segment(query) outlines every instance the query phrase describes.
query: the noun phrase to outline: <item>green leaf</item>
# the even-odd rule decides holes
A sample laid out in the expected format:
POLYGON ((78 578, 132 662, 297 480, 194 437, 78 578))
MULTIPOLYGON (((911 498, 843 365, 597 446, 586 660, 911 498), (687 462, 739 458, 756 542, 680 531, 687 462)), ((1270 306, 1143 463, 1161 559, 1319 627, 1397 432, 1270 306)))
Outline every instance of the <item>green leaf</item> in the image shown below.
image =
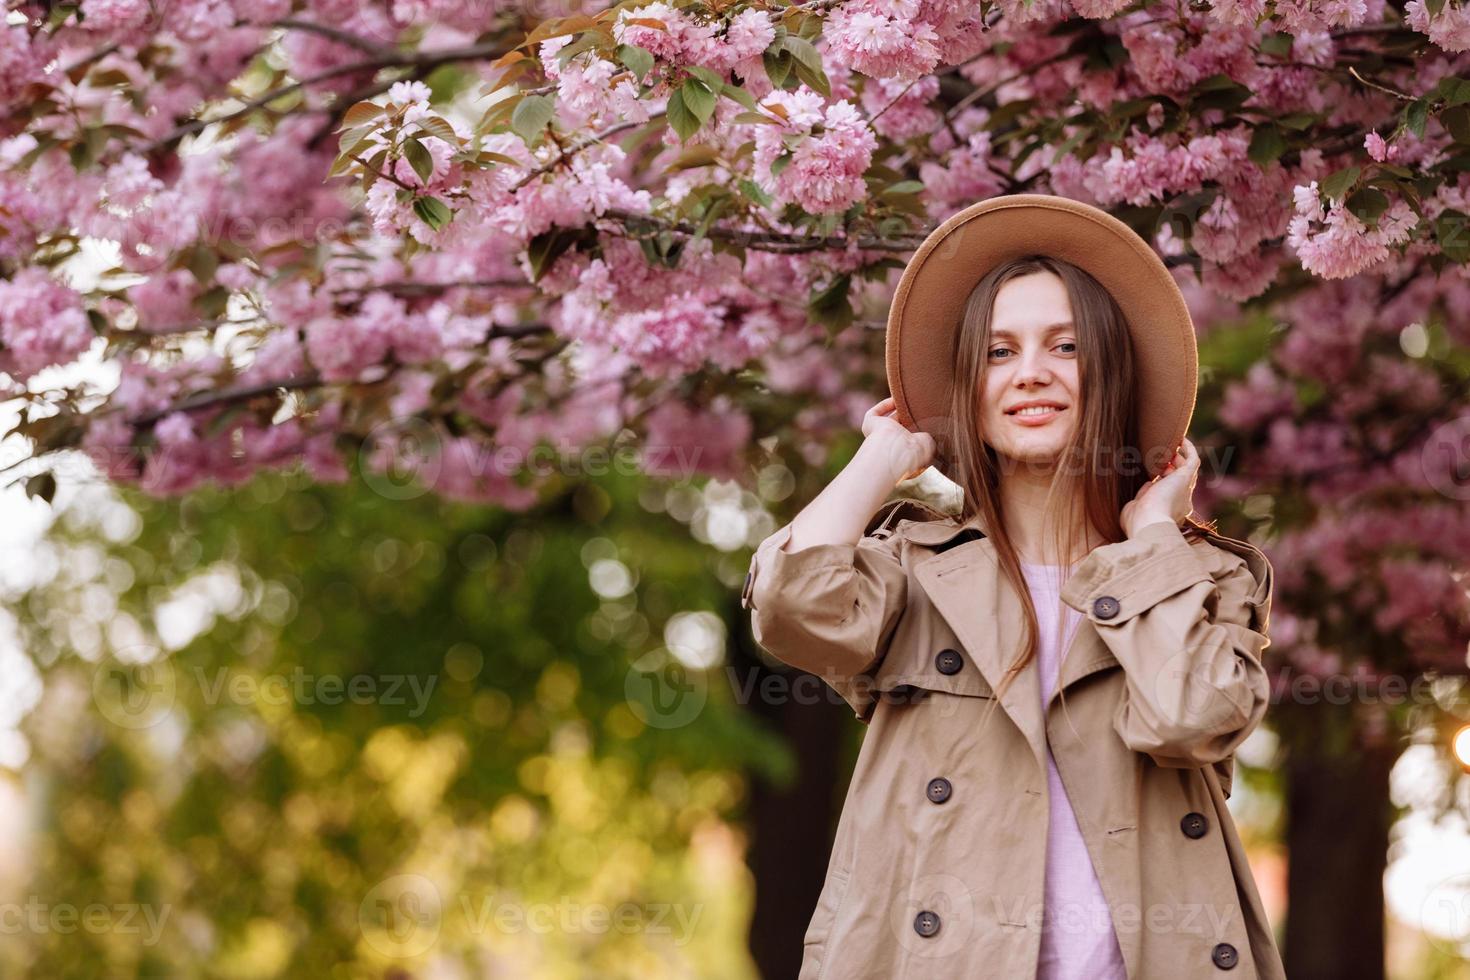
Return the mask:
POLYGON ((654 65, 653 55, 647 49, 634 45, 622 44, 617 47, 616 55, 622 64, 632 71, 641 83, 652 69, 654 65))
POLYGON ((711 202, 702 217, 691 242, 697 242, 705 237, 709 228, 717 217, 730 206, 732 198, 726 194, 711 202))
POLYGON ((793 155, 789 152, 784 152, 773 160, 770 168, 772 177, 776 179, 793 160, 793 155))
POLYGON ((339 131, 360 127, 382 116, 386 111, 386 106, 367 101, 363 101, 355 104, 343 115, 341 124, 338 128, 339 131))
POLYGON ((697 121, 702 126, 713 114, 718 98, 714 91, 697 79, 686 79, 680 87, 684 105, 697 121))
MULTIPOLYGON (((557 259, 570 248, 588 237, 588 228, 572 229, 557 227, 532 238, 528 246, 528 258, 534 281, 538 281, 554 264, 557 259)), ((592 236, 595 241, 595 233, 592 236)))
POLYGON ((1470 259, 1470 234, 1467 234, 1467 223, 1470 223, 1470 216, 1453 209, 1446 209, 1435 219, 1434 228, 1437 243, 1444 254, 1453 261, 1463 263, 1470 259))
POLYGON ((774 200, 755 182, 749 179, 741 179, 738 183, 738 187, 747 198, 765 208, 770 208, 774 200))
POLYGON ((1372 187, 1365 187, 1355 192, 1347 199, 1346 206, 1349 211, 1366 224, 1374 226, 1383 213, 1388 209, 1390 203, 1388 197, 1382 192, 1372 187))
POLYGON ((810 42, 793 35, 787 35, 783 42, 783 49, 791 53, 795 60, 794 69, 799 79, 809 87, 818 92, 825 98, 829 98, 831 94, 830 82, 823 68, 820 54, 810 42))
POLYGON ((881 192, 882 196, 913 194, 921 192, 926 186, 923 182, 916 180, 906 180, 890 185, 881 192))
POLYGON ((795 60, 789 53, 778 47, 779 41, 763 52, 762 56, 763 64, 768 78, 773 88, 777 90, 783 89, 795 60))
POLYGON ((438 116, 429 116, 416 121, 417 125, 427 133, 437 137, 452 145, 459 145, 461 139, 448 121, 438 116))
POLYGON ((731 83, 724 83, 718 91, 726 97, 731 99, 750 111, 758 111, 758 105, 752 95, 741 86, 731 83))
POLYGON ((1292 34, 1282 32, 1276 32, 1265 37, 1260 43, 1259 48, 1262 53, 1280 57, 1285 57, 1290 54, 1294 41, 1292 34))
POLYGON ((840 329, 850 325, 853 319, 853 312, 850 302, 850 275, 844 274, 838 276, 826 286, 819 289, 814 288, 808 300, 807 309, 808 313, 814 321, 835 328, 840 329))
POLYGON ((341 153, 329 170, 329 177, 339 176, 349 170, 354 160, 373 139, 374 127, 365 127, 344 135, 341 153), (360 134, 357 139, 349 145, 346 140, 353 134, 360 134))
POLYGON ((434 160, 426 147, 416 138, 410 138, 405 141, 404 148, 405 156, 413 169, 423 183, 427 184, 433 175, 434 167, 434 160))
POLYGON ((705 84, 713 93, 718 93, 724 85, 724 80, 721 75, 706 67, 695 65, 687 65, 685 70, 705 84))
POLYGON ((760 124, 780 126, 784 125, 780 119, 757 112, 741 112, 734 117, 732 122, 742 124, 760 124))
POLYGON ((1318 122, 1319 118, 1316 114, 1304 112, 1300 113, 1293 113, 1279 118, 1275 121, 1280 125, 1292 130, 1304 130, 1318 122))
POLYGON ((682 140, 688 140, 699 128, 700 122, 685 104, 682 87, 673 91, 669 96, 666 103, 666 116, 670 124, 682 140))
POLYGON ((1444 100, 1450 107, 1470 101, 1470 80, 1451 75, 1440 80, 1433 91, 1433 95, 1444 100))
POLYGON ((707 144, 695 144, 682 152, 668 165, 667 169, 673 171, 705 167, 716 163, 719 159, 719 151, 717 147, 707 144))
POLYGON ((1257 127, 1254 131, 1248 151, 1248 158, 1258 166, 1264 168, 1279 159, 1286 150, 1287 145, 1280 129, 1275 125, 1268 123, 1257 127))
POLYGON ((436 231, 440 229, 452 219, 453 214, 450 208, 437 198, 433 197, 420 197, 415 199, 413 206, 414 213, 431 228, 436 231))
POLYGON ((528 95, 520 100, 511 116, 511 130, 529 146, 533 146, 537 143, 542 132, 552 119, 556 107, 553 97, 542 95, 528 95))
POLYGON ((557 52, 558 65, 564 68, 571 59, 599 44, 599 36, 593 32, 586 32, 580 38, 564 47, 557 52))
POLYGON ((1470 106, 1464 105, 1457 105, 1444 111, 1440 117, 1441 123, 1450 134, 1456 143, 1463 144, 1470 144, 1470 106))
POLYGON ((1404 125, 1418 137, 1423 138, 1430 104, 1427 98, 1418 98, 1411 102, 1404 110, 1404 125))
POLYGON ((1347 167, 1333 173, 1324 179, 1320 186, 1322 193, 1330 200, 1336 201, 1341 199, 1356 183, 1361 173, 1361 169, 1357 167, 1347 167))

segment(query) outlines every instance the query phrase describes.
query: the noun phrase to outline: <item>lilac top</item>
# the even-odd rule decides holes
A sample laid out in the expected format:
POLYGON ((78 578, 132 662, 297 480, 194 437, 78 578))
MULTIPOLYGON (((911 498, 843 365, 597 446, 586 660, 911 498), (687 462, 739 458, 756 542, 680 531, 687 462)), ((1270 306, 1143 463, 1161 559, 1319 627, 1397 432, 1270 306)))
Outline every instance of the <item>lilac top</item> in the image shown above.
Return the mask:
MULTIPOLYGON (((1046 755, 1049 790, 1049 814, 1042 941, 1036 980, 1126 980, 1126 972, 1112 922, 1112 916, 1048 744, 1046 755)), ((1060 661, 1082 619, 1080 612, 1059 603, 1061 566, 1020 563, 1031 593, 1039 624, 1038 662, 1043 711, 1057 681, 1060 661)))

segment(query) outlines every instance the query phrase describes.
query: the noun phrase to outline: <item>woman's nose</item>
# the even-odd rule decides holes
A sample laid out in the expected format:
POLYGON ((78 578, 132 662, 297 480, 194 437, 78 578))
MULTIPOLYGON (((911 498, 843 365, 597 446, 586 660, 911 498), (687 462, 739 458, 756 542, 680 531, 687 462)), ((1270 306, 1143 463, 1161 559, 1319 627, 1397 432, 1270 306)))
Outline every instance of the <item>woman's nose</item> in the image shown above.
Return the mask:
POLYGON ((1044 364, 1042 358, 1037 353, 1024 356, 1017 368, 1015 383, 1018 387, 1024 387, 1039 383, 1048 383, 1051 379, 1050 373, 1044 364))

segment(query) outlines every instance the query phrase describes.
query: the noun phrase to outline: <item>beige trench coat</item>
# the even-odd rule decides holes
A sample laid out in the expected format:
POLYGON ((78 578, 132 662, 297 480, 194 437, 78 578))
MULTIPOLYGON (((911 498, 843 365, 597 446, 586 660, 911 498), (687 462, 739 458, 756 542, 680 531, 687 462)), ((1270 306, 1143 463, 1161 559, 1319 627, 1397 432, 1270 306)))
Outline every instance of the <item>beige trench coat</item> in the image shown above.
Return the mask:
POLYGON ((1019 596, 1003 576, 978 516, 962 524, 909 497, 885 503, 856 545, 820 545, 784 552, 789 524, 758 545, 743 592, 756 640, 776 658, 821 677, 850 704, 867 729, 838 826, 823 890, 807 930, 800 980, 1033 979, 1039 959, 1048 809, 1045 747, 1050 746, 1109 908, 1064 911, 1057 928, 1088 914, 1111 917, 1130 980, 1284 978, 1281 961, 1228 806, 1235 750, 1262 719, 1269 700, 1264 668, 1273 568, 1255 546, 1214 533, 1197 536, 1162 522, 1133 538, 1094 549, 1063 587, 1062 601, 1085 615, 1058 672, 1066 709, 1055 693, 1043 713, 1035 662, 1017 677, 987 721, 985 713, 1024 628, 1019 596))

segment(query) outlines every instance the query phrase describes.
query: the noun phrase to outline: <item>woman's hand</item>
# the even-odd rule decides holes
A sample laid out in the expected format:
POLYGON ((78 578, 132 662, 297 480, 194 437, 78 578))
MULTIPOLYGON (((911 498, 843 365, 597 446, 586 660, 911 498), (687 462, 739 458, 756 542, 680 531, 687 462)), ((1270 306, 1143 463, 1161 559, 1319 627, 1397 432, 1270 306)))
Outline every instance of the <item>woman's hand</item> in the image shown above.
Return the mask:
POLYGON ((876 447, 887 464, 894 477, 894 484, 918 475, 931 464, 936 452, 935 439, 928 433, 911 431, 895 418, 896 402, 891 396, 873 405, 864 415, 861 430, 865 438, 864 444, 876 447))
POLYGON ((1139 531, 1150 524, 1167 520, 1179 526, 1192 510, 1192 493, 1196 482, 1201 461, 1196 448, 1186 437, 1171 461, 1162 472, 1141 487, 1134 499, 1124 506, 1120 515, 1123 531, 1131 538, 1139 531))

